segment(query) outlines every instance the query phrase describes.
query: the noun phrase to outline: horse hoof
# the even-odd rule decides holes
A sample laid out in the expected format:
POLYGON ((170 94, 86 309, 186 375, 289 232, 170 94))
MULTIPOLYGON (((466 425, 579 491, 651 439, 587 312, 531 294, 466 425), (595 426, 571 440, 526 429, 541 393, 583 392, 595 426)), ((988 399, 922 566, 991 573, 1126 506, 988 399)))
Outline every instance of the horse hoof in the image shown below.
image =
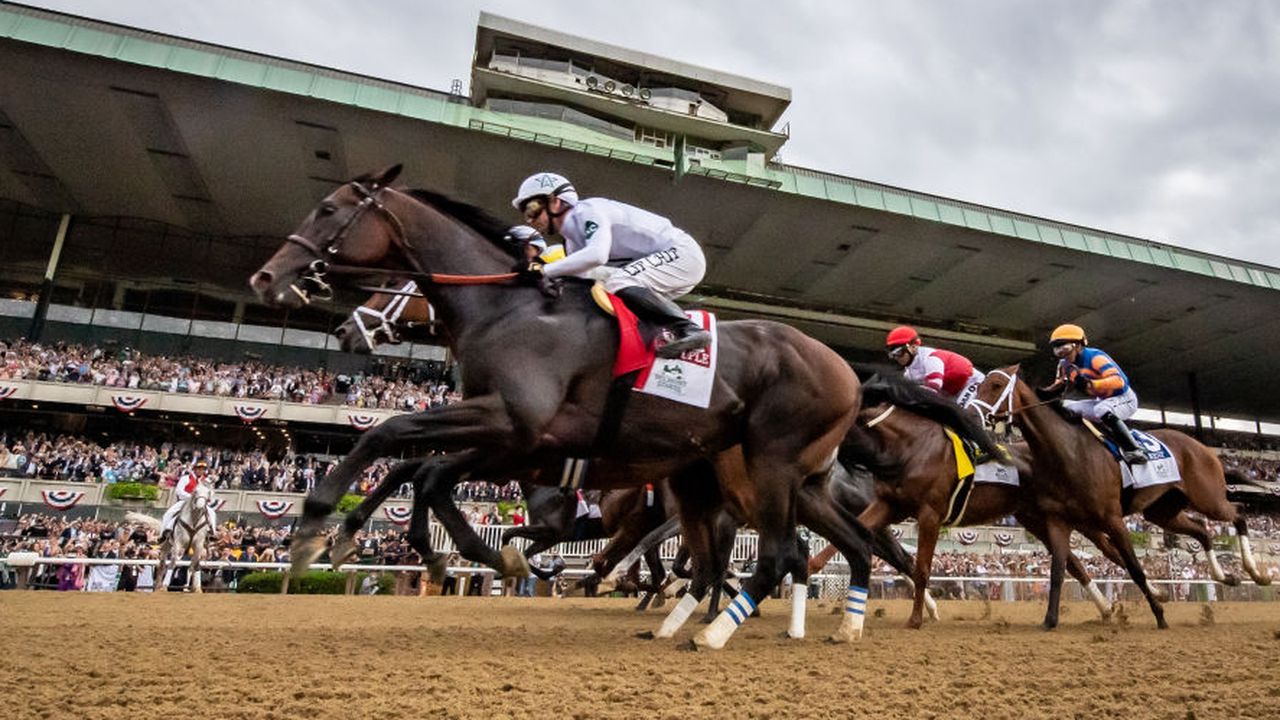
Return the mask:
POLYGON ((921 629, 923 624, 922 620, 909 619, 905 625, 906 629, 917 630, 921 629))
POLYGON ((697 652, 703 649, 696 641, 691 639, 677 646, 678 650, 686 652, 697 652))
POLYGON ((310 570, 311 565, 318 560, 325 550, 325 541, 323 537, 313 535, 295 539, 291 545, 291 551, 293 555, 291 570, 293 574, 300 575, 310 570))
POLYGON ((514 545, 507 545, 502 547, 500 553, 503 563, 502 574, 506 577, 526 578, 530 573, 529 565, 523 554, 514 545))
POLYGON ((1223 585, 1230 587, 1234 587, 1239 586, 1241 582, 1240 578, 1232 574, 1228 574, 1221 581, 1223 585))
POLYGON ((349 535, 345 533, 339 533, 335 538, 332 546, 330 550, 330 559, 331 565, 334 570, 338 570, 341 565, 348 563, 355 559, 358 550, 354 539, 349 535))
POLYGON ((635 637, 639 639, 648 640, 652 640, 656 637, 654 631, 645 631, 641 632, 635 633, 635 637))
POLYGON ((1049 622, 1044 622, 1040 627, 1043 631, 1047 632, 1055 630, 1057 626, 1056 622, 1051 623, 1049 622))
POLYGON ((442 585, 447 575, 447 556, 443 554, 439 554, 428 563, 428 576, 431 582, 438 585, 442 585))

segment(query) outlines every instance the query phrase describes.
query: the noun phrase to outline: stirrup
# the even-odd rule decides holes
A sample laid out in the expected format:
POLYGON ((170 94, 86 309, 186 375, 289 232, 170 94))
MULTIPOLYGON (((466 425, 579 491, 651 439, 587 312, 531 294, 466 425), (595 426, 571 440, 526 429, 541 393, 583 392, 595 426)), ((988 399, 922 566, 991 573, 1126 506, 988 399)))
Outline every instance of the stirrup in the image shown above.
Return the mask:
POLYGON ((712 338, 710 332, 703 329, 698 328, 659 347, 655 352, 657 357, 667 359, 679 358, 684 353, 691 350, 700 349, 709 347, 712 338))

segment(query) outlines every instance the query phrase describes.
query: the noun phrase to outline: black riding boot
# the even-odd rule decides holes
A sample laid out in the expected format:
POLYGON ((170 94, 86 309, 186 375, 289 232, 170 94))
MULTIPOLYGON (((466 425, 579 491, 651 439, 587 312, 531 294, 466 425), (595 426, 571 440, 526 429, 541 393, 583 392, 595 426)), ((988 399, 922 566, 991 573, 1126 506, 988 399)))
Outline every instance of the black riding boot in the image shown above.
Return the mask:
POLYGON ((1120 449, 1123 460, 1130 465, 1137 464, 1144 464, 1148 461, 1145 453, 1139 448, 1131 433, 1124 422, 1112 413, 1108 412, 1102 416, 1102 422, 1120 449))
POLYGON ((646 320, 664 326, 674 337, 671 341, 656 350, 657 357, 668 358, 675 358, 689 350, 708 347, 711 340, 710 333, 688 319, 677 304, 647 288, 641 287, 626 287, 616 293, 637 315, 646 320))

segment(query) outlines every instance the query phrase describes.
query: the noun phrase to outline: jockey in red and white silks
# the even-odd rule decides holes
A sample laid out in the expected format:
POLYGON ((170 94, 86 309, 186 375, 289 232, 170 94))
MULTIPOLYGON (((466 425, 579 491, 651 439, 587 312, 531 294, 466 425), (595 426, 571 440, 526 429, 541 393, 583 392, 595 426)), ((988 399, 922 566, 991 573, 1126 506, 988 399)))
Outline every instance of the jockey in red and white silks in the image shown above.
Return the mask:
POLYGON ((924 346, 915 330, 905 325, 891 331, 887 337, 886 346, 890 358, 904 370, 904 376, 909 380, 927 387, 952 400, 962 407, 967 406, 985 377, 984 373, 975 369, 971 361, 958 353, 924 346))
MULTIPOLYGON (((179 514, 185 502, 194 492, 198 483, 207 483, 208 465, 205 460, 197 460, 192 472, 181 475, 174 489, 174 501, 166 511, 162 519, 162 539, 171 534, 179 514)), ((216 515, 211 505, 206 508, 210 530, 216 527, 216 515)))

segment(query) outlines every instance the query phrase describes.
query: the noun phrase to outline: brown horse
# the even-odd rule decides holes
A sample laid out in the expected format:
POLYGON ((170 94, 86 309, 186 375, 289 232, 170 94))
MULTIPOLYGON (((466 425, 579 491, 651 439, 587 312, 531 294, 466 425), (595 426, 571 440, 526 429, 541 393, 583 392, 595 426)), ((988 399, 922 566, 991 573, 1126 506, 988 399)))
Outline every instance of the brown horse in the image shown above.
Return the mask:
MULTIPOLYGON (((562 288, 503 284, 521 258, 505 244, 506 225, 473 208, 429 192, 392 190, 399 166, 345 184, 325 199, 249 282, 261 301, 296 308, 327 294, 329 277, 352 278, 381 274, 415 279, 435 307, 461 365, 464 401, 429 411, 392 418, 363 435, 351 453, 315 487, 305 504, 293 555, 296 568, 305 568, 324 551, 323 522, 353 479, 375 459, 415 447, 458 453, 435 472, 440 490, 432 497, 437 518, 456 511, 449 489, 465 475, 517 471, 555 458, 586 457, 616 470, 600 474, 631 486, 673 477, 673 490, 682 471, 697 463, 713 463, 723 500, 731 505, 746 494, 756 501, 745 514, 760 535, 759 563, 736 603, 695 639, 703 647, 721 648, 741 621, 741 608, 764 598, 789 570, 804 571, 795 536, 801 488, 813 478, 825 477, 860 405, 860 386, 850 367, 833 351, 789 326, 761 320, 720 323, 717 368, 709 406, 704 409, 638 393, 631 394, 624 421, 606 444, 598 443, 616 355, 616 326, 596 309, 586 286, 568 282, 562 288)), ((868 534, 856 521, 829 507, 810 506, 808 514, 826 527, 818 531, 839 546, 851 563, 852 582, 865 589, 870 574, 868 534)), ((492 565, 511 575, 525 575, 527 562, 489 557, 492 565)), ((475 532, 464 522, 451 526, 455 539, 475 532)), ((689 519, 690 506, 682 503, 682 519, 689 519)), ((698 542, 697 533, 689 532, 685 541, 698 542)))
MULTIPOLYGON (((975 399, 990 419, 1009 418, 1020 429, 1030 448, 1033 473, 1030 482, 1038 508, 1046 519, 1049 549, 1053 557, 1049 610, 1044 623, 1052 628, 1057 622, 1063 567, 1069 553, 1069 528, 1090 528, 1106 538, 1120 556, 1130 576, 1144 594, 1160 628, 1167 628, 1162 609, 1134 552, 1123 519, 1126 513, 1139 512, 1156 524, 1195 535, 1197 524, 1181 513, 1190 498, 1202 512, 1236 522, 1238 531, 1248 531, 1234 507, 1226 502, 1224 470, 1215 453, 1184 434, 1166 429, 1152 433, 1170 448, 1184 480, 1175 484, 1161 484, 1129 491, 1122 490, 1120 465, 1105 447, 1086 428, 1066 417, 1053 401, 1042 401, 1034 390, 1018 377, 1020 367, 1016 365, 991 372, 978 390, 975 399)), ((1246 553, 1245 566, 1257 574, 1251 555, 1246 553)), ((1201 524, 1205 543, 1209 536, 1201 524)), ((1247 553, 1248 541, 1240 544, 1247 553)))
MULTIPOLYGON (((917 592, 907 627, 921 627, 932 560, 940 528, 946 518, 957 479, 955 446, 938 421, 911 411, 912 398, 928 392, 891 376, 880 376, 863 385, 867 401, 859 416, 857 429, 841 452, 843 461, 865 465, 876 478, 876 498, 858 518, 872 533, 912 517, 918 522, 917 552, 913 579, 917 592)), ((975 482, 968 496, 960 526, 987 524, 1011 514, 1043 543, 1047 527, 1026 494, 1026 476, 1030 473, 1029 452, 1024 444, 1011 446, 1013 464, 1018 468, 1023 485, 975 482)), ((1088 576, 1082 564, 1072 555, 1067 558, 1067 568, 1094 602, 1105 620, 1111 615, 1111 607, 1088 576)), ((829 546, 810 559, 810 572, 815 572, 836 553, 829 546)), ((974 421, 969 413, 958 414, 960 423, 974 421)))
POLYGON ((343 351, 368 354, 380 344, 398 344, 404 340, 441 342, 440 329, 434 311, 413 280, 397 280, 381 291, 373 294, 368 301, 356 307, 349 317, 334 332, 343 351))

